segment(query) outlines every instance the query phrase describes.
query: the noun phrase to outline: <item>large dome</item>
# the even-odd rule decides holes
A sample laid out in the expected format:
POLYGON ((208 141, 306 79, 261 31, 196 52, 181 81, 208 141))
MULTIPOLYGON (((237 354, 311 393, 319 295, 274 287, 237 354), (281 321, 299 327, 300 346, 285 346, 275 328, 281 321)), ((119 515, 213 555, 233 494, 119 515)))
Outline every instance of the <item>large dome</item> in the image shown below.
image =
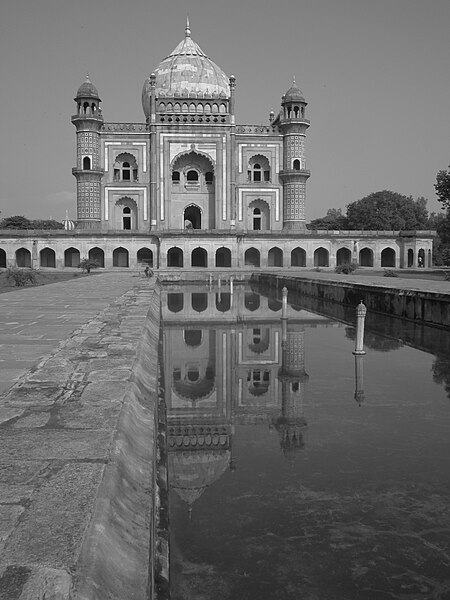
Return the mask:
MULTIPOLYGON (((229 98, 230 94, 229 80, 226 74, 211 60, 206 55, 192 38, 188 21, 185 32, 185 38, 176 47, 159 65, 155 71, 156 81, 156 97, 178 97, 182 98, 195 97, 214 97, 229 98)), ((150 107, 150 77, 144 83, 142 98, 144 113, 149 117, 150 107)))

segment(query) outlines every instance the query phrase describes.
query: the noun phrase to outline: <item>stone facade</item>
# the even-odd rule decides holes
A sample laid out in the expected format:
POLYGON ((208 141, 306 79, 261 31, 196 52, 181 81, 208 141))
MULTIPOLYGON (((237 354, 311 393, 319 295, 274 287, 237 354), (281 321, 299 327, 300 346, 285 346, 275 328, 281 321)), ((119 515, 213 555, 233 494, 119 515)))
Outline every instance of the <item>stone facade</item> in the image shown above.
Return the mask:
POLYGON ((71 118, 76 130, 76 165, 72 170, 77 184, 77 228, 68 235, 52 232, 30 232, 11 239, 10 232, 0 239, 0 266, 25 266, 66 268, 77 267, 81 258, 92 258, 102 267, 135 267, 144 261, 158 268, 190 268, 295 267, 332 266, 353 260, 364 266, 389 267, 420 266, 431 266, 432 232, 419 232, 409 235, 396 232, 310 232, 305 228, 306 183, 310 175, 306 161, 306 133, 310 124, 306 116, 307 103, 295 82, 283 96, 278 115, 271 112, 267 125, 237 125, 235 117, 236 77, 227 75, 193 42, 188 22, 184 38, 145 81, 142 94, 145 123, 109 123, 104 121, 99 93, 88 77, 75 94, 76 112, 71 118))

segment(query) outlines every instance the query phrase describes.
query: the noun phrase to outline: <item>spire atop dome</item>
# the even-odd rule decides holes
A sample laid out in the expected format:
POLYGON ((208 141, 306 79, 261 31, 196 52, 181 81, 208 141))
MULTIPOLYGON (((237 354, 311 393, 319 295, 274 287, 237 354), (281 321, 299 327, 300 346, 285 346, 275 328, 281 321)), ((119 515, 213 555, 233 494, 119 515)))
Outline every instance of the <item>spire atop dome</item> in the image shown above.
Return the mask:
POLYGON ((189 15, 187 14, 186 24, 185 33, 185 37, 191 37, 191 33, 189 19, 189 15))

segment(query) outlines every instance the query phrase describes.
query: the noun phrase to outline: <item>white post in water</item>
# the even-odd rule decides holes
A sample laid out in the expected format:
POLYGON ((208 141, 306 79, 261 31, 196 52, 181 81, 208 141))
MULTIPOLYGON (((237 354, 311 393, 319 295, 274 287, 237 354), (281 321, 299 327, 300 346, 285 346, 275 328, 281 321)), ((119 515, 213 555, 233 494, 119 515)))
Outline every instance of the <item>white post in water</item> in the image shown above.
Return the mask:
POLYGON ((282 292, 282 319, 287 319, 287 303, 288 289, 285 287, 283 287, 282 292))
POLYGON ((210 272, 209 277, 209 285, 212 286, 213 284, 213 276, 210 272))
POLYGON ((233 276, 230 276, 230 294, 233 295, 233 276))
POLYGON ((356 336, 355 349, 353 354, 357 355, 361 355, 365 354, 364 347, 364 326, 365 318, 367 311, 366 307, 361 300, 360 304, 357 306, 356 311, 357 320, 356 327, 356 336))
POLYGON ((218 287, 220 291, 221 285, 221 279, 219 276, 218 281, 218 287))

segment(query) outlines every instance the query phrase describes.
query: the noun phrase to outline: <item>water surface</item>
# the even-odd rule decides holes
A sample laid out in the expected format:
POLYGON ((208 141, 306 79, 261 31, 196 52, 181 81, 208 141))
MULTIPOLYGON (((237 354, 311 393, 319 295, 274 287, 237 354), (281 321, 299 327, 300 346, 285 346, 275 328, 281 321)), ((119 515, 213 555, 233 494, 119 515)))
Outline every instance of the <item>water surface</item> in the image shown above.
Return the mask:
POLYGON ((319 315, 296 303, 290 307, 286 326, 281 321, 281 303, 241 287, 204 290, 171 286, 163 289, 163 339, 165 394, 167 408, 170 520, 171 600, 267 600, 283 598, 288 600, 415 599, 450 599, 450 358, 441 331, 421 331, 397 320, 394 326, 373 315, 365 337, 367 355, 355 358, 353 325, 332 320, 321 305, 319 315), (422 349, 416 349, 403 340, 418 340, 422 349), (426 339, 432 340, 432 353, 423 348, 426 339), (377 332, 396 330, 396 339, 377 332))

